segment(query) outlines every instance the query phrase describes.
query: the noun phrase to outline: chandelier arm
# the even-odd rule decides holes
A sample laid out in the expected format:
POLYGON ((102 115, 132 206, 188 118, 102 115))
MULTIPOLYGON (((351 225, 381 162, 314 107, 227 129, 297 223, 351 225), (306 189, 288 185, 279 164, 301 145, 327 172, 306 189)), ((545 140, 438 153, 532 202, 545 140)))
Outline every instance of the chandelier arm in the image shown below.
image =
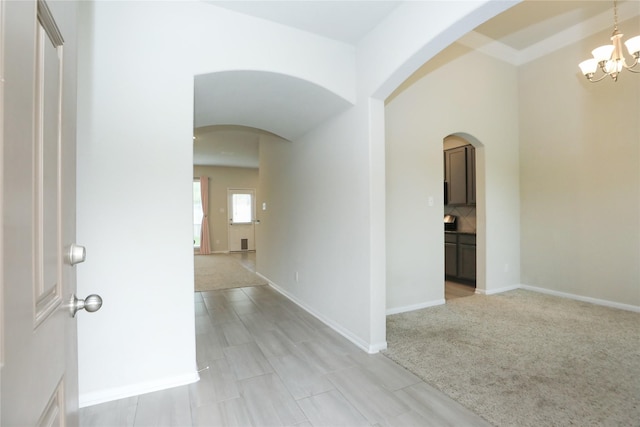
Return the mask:
POLYGON ((592 83, 596 83, 602 80, 608 76, 610 75, 606 73, 599 78, 594 80, 593 77, 594 76, 588 77, 587 75, 587 79, 592 83))
POLYGON ((639 61, 638 57, 634 57, 634 61, 633 64, 629 65, 624 64, 625 69, 626 69, 631 72, 635 73, 639 73, 640 72, 640 68, 639 70, 636 70, 632 69, 637 65, 638 65, 639 61))

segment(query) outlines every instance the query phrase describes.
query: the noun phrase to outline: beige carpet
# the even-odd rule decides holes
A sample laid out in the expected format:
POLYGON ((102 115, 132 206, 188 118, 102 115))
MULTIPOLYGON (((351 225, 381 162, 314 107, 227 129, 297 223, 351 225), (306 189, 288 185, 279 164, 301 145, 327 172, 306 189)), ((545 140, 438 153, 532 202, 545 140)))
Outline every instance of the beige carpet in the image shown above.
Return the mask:
POLYGON ((195 291, 206 291, 251 286, 267 285, 267 282, 249 269, 255 265, 252 259, 251 255, 237 254, 213 254, 211 255, 194 255, 195 285, 195 291))
POLYGON ((423 379, 497 426, 640 426, 640 313, 619 310, 523 290, 518 290, 491 296, 476 295, 452 300, 445 305, 387 317, 387 332, 388 349, 385 354, 423 379))

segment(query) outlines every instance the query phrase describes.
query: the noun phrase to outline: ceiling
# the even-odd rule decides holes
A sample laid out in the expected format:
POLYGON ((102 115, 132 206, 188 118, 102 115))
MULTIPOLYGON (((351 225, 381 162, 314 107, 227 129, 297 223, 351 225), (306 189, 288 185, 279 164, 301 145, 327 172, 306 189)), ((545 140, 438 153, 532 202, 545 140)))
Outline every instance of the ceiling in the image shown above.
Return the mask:
POLYGON ((362 0, 340 1, 333 0, 325 1, 312 0, 256 1, 239 1, 205 1, 208 3, 231 10, 288 26, 350 44, 354 45, 367 33, 371 30, 395 8, 403 2, 397 1, 372 1, 362 0))
MULTIPOLYGON (((323 121, 348 107, 347 103, 324 90, 306 82, 267 73, 247 72, 236 72, 197 76, 195 87, 195 126, 194 163, 246 167, 258 167, 258 135, 265 130, 288 139, 292 139, 315 127, 323 121)), ((525 0, 480 26, 458 41, 463 44, 516 65, 520 65, 597 32, 613 26, 613 9, 611 1, 595 0, 525 0)), ((302 30, 353 45, 403 2, 397 1, 321 1, 317 0, 297 1, 238 1, 206 1, 213 5, 302 30)), ((640 0, 620 0, 618 8, 619 22, 640 15, 640 0)))

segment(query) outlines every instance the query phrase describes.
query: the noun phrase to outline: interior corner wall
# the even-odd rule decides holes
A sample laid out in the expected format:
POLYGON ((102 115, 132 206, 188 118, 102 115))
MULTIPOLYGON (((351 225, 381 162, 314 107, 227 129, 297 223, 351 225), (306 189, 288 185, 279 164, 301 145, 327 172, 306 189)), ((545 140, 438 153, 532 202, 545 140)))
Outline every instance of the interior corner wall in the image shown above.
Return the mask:
MULTIPOLYGON (((209 176, 209 226, 211 247, 213 252, 226 252, 229 250, 228 241, 228 225, 229 223, 227 189, 258 189, 258 180, 259 170, 254 168, 208 166, 196 165, 194 168, 194 177, 209 176)), ((260 199, 260 195, 258 191, 255 194, 256 202, 256 212, 260 212, 257 203, 260 199)))
MULTIPOLYGON (((611 36, 608 30, 522 66, 519 73, 520 106, 522 263, 522 284, 558 292, 640 307, 640 144, 640 76, 623 71, 616 83, 608 78, 598 83, 590 83, 580 74, 577 63, 611 36)), ((619 24, 621 29, 640 28, 640 17, 619 24)))
POLYGON ((481 142, 479 161, 484 163, 483 170, 478 172, 478 210, 485 213, 478 216, 478 260, 485 259, 485 291, 490 292, 519 284, 520 217, 518 136, 517 71, 513 66, 454 44, 446 49, 416 72, 400 92, 394 95, 386 105, 387 245, 387 309, 401 311, 405 308, 444 302, 443 159, 443 139, 449 135, 462 132, 471 135, 481 142), (474 64, 473 78, 469 78, 468 66, 474 64), (432 207, 428 201, 431 196, 435 202, 432 207))

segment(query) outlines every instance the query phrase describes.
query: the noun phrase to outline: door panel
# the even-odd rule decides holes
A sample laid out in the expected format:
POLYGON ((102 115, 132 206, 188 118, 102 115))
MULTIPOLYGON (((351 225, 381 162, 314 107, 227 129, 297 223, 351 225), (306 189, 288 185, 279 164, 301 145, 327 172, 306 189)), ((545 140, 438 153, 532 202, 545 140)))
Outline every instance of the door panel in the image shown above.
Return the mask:
POLYGON ((59 276, 60 272, 59 248, 61 243, 59 233, 59 168, 61 101, 62 92, 61 75, 63 64, 62 42, 54 23, 41 18, 36 25, 35 101, 33 190, 35 199, 33 220, 34 240, 34 300, 36 325, 42 322, 62 301, 59 276))
POLYGON ((228 211, 230 214, 228 232, 229 251, 234 252, 234 251, 255 250, 255 191, 252 189, 228 189, 228 211))
POLYGON ((76 323, 69 313, 67 302, 75 291, 75 273, 73 267, 65 263, 65 250, 75 239, 75 48, 76 2, 54 1, 49 6, 41 1, 3 2, 3 48, 4 52, 3 113, 2 207, 3 289, 4 356, 1 379, 0 425, 5 426, 77 426, 77 370, 76 323))

